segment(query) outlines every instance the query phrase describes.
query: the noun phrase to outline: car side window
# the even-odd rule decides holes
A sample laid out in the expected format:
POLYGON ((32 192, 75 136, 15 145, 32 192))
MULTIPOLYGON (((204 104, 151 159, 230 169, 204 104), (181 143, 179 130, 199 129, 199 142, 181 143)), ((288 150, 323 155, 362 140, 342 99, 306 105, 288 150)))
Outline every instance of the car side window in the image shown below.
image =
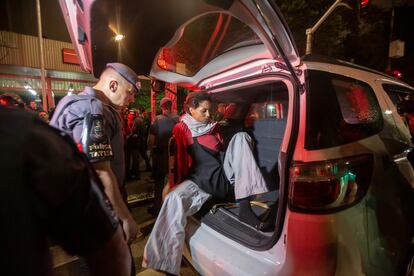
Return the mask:
POLYGON ((341 75, 315 70, 308 70, 308 77, 307 115, 306 130, 305 147, 310 150, 320 149, 338 146, 359 140, 375 134, 381 131, 383 127, 383 122, 382 113, 374 92, 368 84, 359 80, 341 75))
POLYGON ((382 86, 384 90, 387 94, 395 106, 396 104, 404 100, 413 99, 414 95, 414 90, 408 88, 403 86, 391 84, 384 83, 382 86))
POLYGON ((412 136, 414 133, 414 127, 413 122, 414 114, 404 111, 409 103, 414 100, 414 90, 408 88, 403 86, 392 84, 387 83, 383 83, 382 86, 384 90, 387 94, 392 102, 396 107, 399 115, 404 123, 409 129, 412 136))

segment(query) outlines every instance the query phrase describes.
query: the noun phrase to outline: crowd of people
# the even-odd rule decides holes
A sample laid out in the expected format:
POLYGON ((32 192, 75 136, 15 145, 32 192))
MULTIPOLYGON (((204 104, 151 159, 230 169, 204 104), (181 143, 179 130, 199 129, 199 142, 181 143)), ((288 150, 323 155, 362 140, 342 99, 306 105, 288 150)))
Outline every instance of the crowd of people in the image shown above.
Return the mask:
MULTIPOLYGON (((240 220, 263 232, 268 225, 257 218, 250 208, 250 196, 267 192, 267 187, 253 156, 253 141, 247 133, 238 133, 232 138, 225 151, 218 123, 213 120, 211 99, 205 91, 189 93, 185 102, 185 113, 180 117, 172 111, 172 100, 165 96, 160 102, 161 112, 151 124, 149 116, 143 107, 129 108, 140 88, 138 77, 132 69, 122 63, 108 63, 94 87, 86 87, 81 93, 69 95, 60 100, 49 121, 35 101, 27 106, 17 95, 3 94, 0 98, 0 121, 8 123, 0 125, 1 137, 7 142, 2 144, 2 165, 11 157, 13 169, 7 182, 1 188, 6 190, 3 194, 18 187, 15 198, 11 197, 4 205, 6 212, 1 214, 7 226, 5 232, 14 235, 21 224, 34 231, 24 239, 26 248, 36 242, 33 252, 41 262, 37 264, 28 263, 25 269, 39 272, 30 275, 49 275, 51 270, 48 263, 47 238, 51 238, 69 252, 80 256, 84 275, 135 275, 135 267, 129 245, 142 235, 127 205, 126 181, 140 179, 140 163, 145 163, 145 171, 151 171, 154 184, 154 203, 148 211, 158 217, 145 248, 143 266, 161 271, 166 274, 178 275, 181 261, 186 216, 195 214, 210 197, 223 199, 233 192, 240 203, 240 220), (168 182, 168 144, 173 135, 177 148, 175 157, 176 175, 174 183, 168 182), (18 200, 18 191, 27 197, 27 203, 19 207, 24 219, 29 218, 27 222, 9 222, 18 200), (100 266, 96 263, 110 257, 114 259, 100 266), (7 129, 14 125, 15 133, 5 135, 7 129), (163 200, 163 190, 166 186, 170 191, 163 200), (17 146, 22 153, 12 157, 17 146)), ((219 106, 216 121, 224 120, 226 107, 219 106)), ((6 275, 17 275, 11 271, 17 268, 6 266, 6 275)), ((19 247, 11 250, 17 254, 19 247)), ((0 251, 10 250, 3 246, 0 251)))

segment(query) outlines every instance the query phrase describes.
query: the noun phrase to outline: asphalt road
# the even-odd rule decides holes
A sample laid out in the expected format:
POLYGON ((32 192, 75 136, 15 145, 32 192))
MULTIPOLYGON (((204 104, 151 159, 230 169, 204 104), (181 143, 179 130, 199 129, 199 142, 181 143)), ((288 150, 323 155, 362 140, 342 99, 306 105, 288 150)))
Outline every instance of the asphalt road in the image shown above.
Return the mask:
MULTIPOLYGON (((156 218, 147 212, 147 208, 151 206, 152 202, 152 194, 153 184, 150 180, 150 172, 141 172, 141 180, 134 180, 127 182, 128 200, 134 218, 144 235, 144 238, 131 244, 131 249, 133 256, 137 274, 141 276, 162 275, 145 269, 141 266, 144 248, 149 235, 156 218)), ((76 257, 66 255, 64 251, 58 247, 52 247, 52 254, 54 259, 55 271, 56 276, 80 276, 79 262, 76 257)), ((194 276, 198 274, 183 260, 180 276, 194 276)))

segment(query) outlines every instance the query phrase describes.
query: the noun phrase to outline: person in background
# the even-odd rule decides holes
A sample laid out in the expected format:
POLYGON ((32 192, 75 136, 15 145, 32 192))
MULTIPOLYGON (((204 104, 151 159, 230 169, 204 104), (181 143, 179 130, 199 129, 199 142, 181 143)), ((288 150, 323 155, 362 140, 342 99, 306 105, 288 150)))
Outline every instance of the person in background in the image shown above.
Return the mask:
POLYGON ((140 105, 137 108, 137 113, 140 118, 144 121, 144 123, 148 130, 149 130, 150 124, 150 118, 148 113, 144 107, 140 105))
POLYGON ((162 204, 162 192, 165 182, 165 178, 168 172, 168 144, 172 134, 172 130, 174 126, 178 121, 178 116, 174 113, 172 113, 172 100, 167 97, 163 97, 160 102, 161 114, 156 116, 155 120, 150 127, 148 138, 148 147, 152 152, 152 161, 153 177, 155 181, 154 186, 154 201, 153 206, 149 208, 149 212, 157 216, 162 204))
MULTIPOLYGON (((124 145, 126 145, 126 139, 128 130, 127 125, 127 117, 129 112, 129 108, 127 107, 123 107, 119 112, 121 120, 122 125, 122 129, 124 138, 124 145)), ((125 152, 125 149, 124 150, 125 152)))
POLYGON ((217 106, 216 112, 215 112, 213 120, 217 122, 220 122, 224 117, 226 106, 226 104, 224 103, 219 103, 217 106))
POLYGON ((144 170, 148 171, 151 171, 151 165, 147 152, 148 146, 147 148, 147 143, 150 124, 150 120, 148 114, 143 106, 138 106, 137 109, 137 116, 141 123, 142 133, 142 139, 139 144, 139 153, 140 157, 144 159, 146 169, 144 170))
POLYGON ((398 113, 403 119, 407 125, 411 135, 411 140, 414 141, 414 99, 408 96, 401 101, 397 104, 397 111, 398 113))
POLYGON ((30 110, 35 111, 33 112, 38 112, 42 111, 42 108, 39 107, 36 101, 30 101, 29 106, 30 110))
POLYGON ((79 147, 92 163, 104 187, 105 192, 112 204, 116 213, 121 220, 126 240, 129 244, 136 239, 139 232, 135 221, 127 207, 127 197, 125 185, 124 135, 122 129, 122 120, 119 113, 123 108, 133 102, 136 94, 140 88, 138 77, 132 69, 122 63, 108 63, 94 87, 85 87, 84 91, 78 94, 74 94, 64 97, 59 103, 49 124, 68 133, 79 147))
POLYGON ((49 116, 47 112, 43 111, 40 111, 38 114, 40 118, 46 122, 47 123, 49 123, 50 119, 49 121, 49 116))
POLYGON ((113 275, 126 276, 131 274, 131 258, 118 220, 101 190, 102 185, 85 157, 79 153, 71 138, 64 133, 48 126, 35 114, 16 108, 0 106, 0 173, 2 177, 0 188, 1 199, 0 204, 0 218, 2 225, 0 232, 0 275, 38 275, 46 276, 53 275, 51 255, 48 248, 50 239, 72 254, 84 256, 92 275, 113 275))
POLYGON ((139 159, 139 144, 143 138, 143 134, 142 123, 138 117, 135 110, 131 109, 127 115, 126 128, 126 149, 125 153, 126 159, 126 180, 136 179, 140 180, 139 159))

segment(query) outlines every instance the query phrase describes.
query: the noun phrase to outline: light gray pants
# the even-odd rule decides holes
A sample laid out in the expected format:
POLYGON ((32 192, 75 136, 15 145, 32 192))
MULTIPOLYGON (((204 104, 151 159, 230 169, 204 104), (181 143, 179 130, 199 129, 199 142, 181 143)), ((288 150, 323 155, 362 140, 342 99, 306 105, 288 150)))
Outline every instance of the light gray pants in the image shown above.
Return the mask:
MULTIPOLYGON (((187 217, 196 213, 211 196, 202 190, 193 182, 189 180, 185 180, 169 193, 165 199, 156 222, 145 247, 144 254, 143 267, 151 268, 178 275, 180 270, 187 217)), ((230 142, 226 152, 223 165, 227 177, 234 186, 236 199, 244 198, 249 196, 268 192, 265 181, 262 176, 252 153, 253 145, 253 140, 246 132, 241 132, 234 135, 230 142)))

